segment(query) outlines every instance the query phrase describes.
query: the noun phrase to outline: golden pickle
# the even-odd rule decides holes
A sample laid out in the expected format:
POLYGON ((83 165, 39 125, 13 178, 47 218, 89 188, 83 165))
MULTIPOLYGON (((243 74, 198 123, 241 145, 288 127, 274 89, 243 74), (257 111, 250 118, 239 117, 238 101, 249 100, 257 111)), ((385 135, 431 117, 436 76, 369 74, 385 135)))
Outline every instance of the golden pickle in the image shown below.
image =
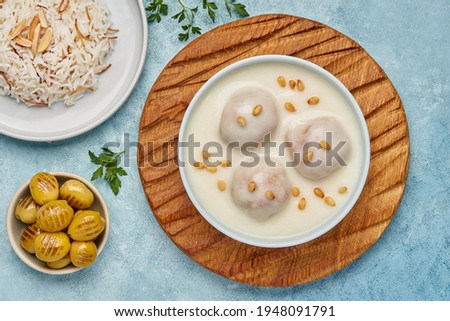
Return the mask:
POLYGON ((26 224, 31 224, 36 222, 36 215, 38 210, 40 206, 35 202, 31 196, 32 195, 29 195, 24 198, 20 200, 16 207, 15 211, 15 215, 17 219, 26 224))
POLYGON ((69 254, 68 254, 61 259, 57 261, 51 262, 46 262, 46 265, 51 268, 54 269, 61 269, 71 264, 71 259, 69 254))
POLYGON ((31 195, 36 203, 43 205, 48 202, 53 200, 57 200, 59 196, 59 185, 57 180, 55 176, 49 173, 41 172, 35 175, 31 178, 29 186, 31 195))
POLYGON ((70 224, 68 228, 68 235, 75 241, 90 241, 96 239, 101 233, 104 229, 106 224, 105 219, 101 216, 99 212, 90 210, 85 210, 75 216, 70 224))
POLYGON ((94 196, 90 189, 83 183, 77 180, 72 179, 67 181, 61 186, 60 191, 60 197, 68 202, 71 207, 82 210, 90 207, 94 201, 94 196))
POLYGON ((41 233, 41 231, 36 223, 29 225, 28 225, 24 231, 23 231, 20 242, 21 245, 25 250, 31 254, 35 254, 36 253, 35 246, 35 241, 36 237, 41 233))
POLYGON ((86 267, 92 264, 95 260, 97 256, 97 249, 96 245, 93 241, 89 241, 85 242, 74 241, 71 246, 70 253, 71 263, 77 267, 86 267))
POLYGON ((36 238, 35 242, 36 252, 36 257, 42 261, 47 262, 53 262, 57 261, 61 259, 69 253, 71 246, 70 240, 68 236, 63 232, 50 233, 46 232, 41 232, 36 238))
POLYGON ((50 232, 56 232, 61 231, 67 227, 70 223, 74 215, 74 211, 68 204, 65 200, 58 200, 54 201, 51 201, 47 203, 38 210, 37 215, 37 219, 36 221, 38 225, 43 231, 50 232))

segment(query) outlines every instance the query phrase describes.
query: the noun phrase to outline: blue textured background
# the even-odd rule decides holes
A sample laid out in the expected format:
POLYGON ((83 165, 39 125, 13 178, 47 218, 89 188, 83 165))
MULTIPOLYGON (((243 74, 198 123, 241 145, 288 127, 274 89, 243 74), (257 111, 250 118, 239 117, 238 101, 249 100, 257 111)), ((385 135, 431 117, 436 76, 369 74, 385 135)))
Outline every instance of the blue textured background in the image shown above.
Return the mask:
MULTIPOLYGON (((0 300, 207 300, 450 300, 450 199, 449 195, 450 161, 448 156, 450 111, 450 40, 450 2, 446 0, 384 0, 380 1, 292 0, 243 0, 252 16, 267 13, 283 13, 301 16, 322 22, 349 36, 365 48, 387 73, 402 98, 406 111, 410 130, 411 148, 410 170, 405 194, 400 207, 390 226, 378 242, 357 261, 337 273, 307 285, 276 289, 261 288, 239 284, 211 273, 180 252, 161 229, 152 214, 144 195, 134 158, 119 196, 115 197, 102 181, 95 184, 106 197, 111 213, 111 230, 108 244, 96 263, 87 269, 72 275, 57 277, 35 272, 20 261, 11 248, 6 234, 5 215, 10 199, 17 188, 37 171, 68 171, 89 178, 94 168, 87 156, 88 149, 98 150, 106 142, 123 142, 124 133, 129 133, 131 141, 136 141, 142 107, 154 81, 167 63, 186 44, 177 41, 178 27, 169 17, 160 24, 149 24, 149 46, 146 65, 141 78, 133 93, 124 106, 107 122, 88 133, 76 138, 52 144, 35 144, 0 136, 0 253, 0 300)), ((215 26, 203 15, 198 21, 204 32, 215 26)), ((217 19, 219 24, 234 20, 222 11, 217 19)))

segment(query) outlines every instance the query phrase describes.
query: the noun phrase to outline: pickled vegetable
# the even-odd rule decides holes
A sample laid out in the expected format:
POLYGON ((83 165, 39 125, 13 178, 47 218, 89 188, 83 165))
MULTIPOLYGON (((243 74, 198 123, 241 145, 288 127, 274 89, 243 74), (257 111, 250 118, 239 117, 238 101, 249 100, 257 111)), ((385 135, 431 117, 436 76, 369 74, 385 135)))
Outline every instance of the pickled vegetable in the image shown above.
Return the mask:
POLYGON ((61 259, 69 253, 71 246, 70 240, 68 236, 63 232, 51 233, 43 232, 36 237, 35 245, 36 249, 36 257, 41 260, 45 262, 53 262, 57 261, 61 259))
POLYGON ((67 227, 71 222, 74 215, 74 211, 68 204, 65 200, 58 200, 54 201, 51 201, 47 203, 38 210, 37 215, 37 219, 36 221, 38 225, 43 231, 50 232, 56 232, 61 231, 67 227))
POLYGON ((57 200, 59 196, 59 187, 58 182, 55 176, 49 173, 41 172, 33 176, 30 182, 30 187, 29 185, 31 195, 36 203, 43 205, 48 202, 53 200, 57 200))
POLYGON ((85 209, 89 208, 92 204, 94 200, 94 196, 90 189, 86 185, 81 182, 77 180, 67 180, 61 187, 60 190, 60 197, 68 202, 68 204, 74 208, 79 209, 85 209))
POLYGON ((71 246, 70 253, 71 263, 77 267, 86 267, 92 264, 95 260, 97 256, 97 248, 94 242, 90 241, 86 242, 73 241, 71 246))
POLYGON ((15 211, 15 215, 17 219, 26 224, 31 224, 36 222, 36 215, 38 210, 40 206, 35 202, 31 196, 32 195, 29 195, 24 198, 20 200, 16 207, 15 211))
POLYGON ((69 226, 68 230, 68 234, 73 240, 78 241, 90 241, 96 239, 99 234, 104 230, 105 226, 105 219, 101 216, 99 212, 90 210, 85 210, 75 216, 69 226))
POLYGON ((28 252, 31 254, 35 254, 36 253, 35 246, 35 240, 36 238, 41 232, 37 224, 30 224, 32 225, 28 225, 26 229, 24 230, 22 234, 20 243, 22 247, 23 248, 28 252))
POLYGON ((71 264, 71 259, 69 254, 68 254, 59 260, 54 262, 46 262, 46 265, 51 268, 54 269, 61 269, 71 264))

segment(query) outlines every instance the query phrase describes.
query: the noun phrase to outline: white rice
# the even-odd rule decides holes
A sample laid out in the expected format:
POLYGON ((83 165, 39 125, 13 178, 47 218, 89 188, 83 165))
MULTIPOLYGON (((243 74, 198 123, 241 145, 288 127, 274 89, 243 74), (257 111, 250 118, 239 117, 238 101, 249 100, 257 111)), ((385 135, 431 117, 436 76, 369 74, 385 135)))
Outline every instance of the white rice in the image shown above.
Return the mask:
MULTIPOLYGON (((97 88, 99 74, 106 71, 110 67, 105 60, 107 54, 111 52, 116 30, 112 29, 112 23, 109 19, 109 12, 102 0, 4 0, 0 0, 0 95, 10 96, 28 105, 49 106, 59 101, 63 101, 65 105, 72 106, 87 90, 91 91, 97 88), (52 42, 45 52, 34 55, 31 49, 19 46, 14 40, 9 39, 11 32, 22 20, 26 18, 26 26, 21 35, 24 39, 28 37, 28 29, 34 16, 38 15, 39 8, 43 9, 49 25, 53 32, 52 42), (66 1, 70 1, 67 9, 60 13, 62 4, 63 9, 66 1), (75 25, 76 20, 82 36, 78 34, 75 25)), ((41 36, 45 33, 42 29, 41 36)))

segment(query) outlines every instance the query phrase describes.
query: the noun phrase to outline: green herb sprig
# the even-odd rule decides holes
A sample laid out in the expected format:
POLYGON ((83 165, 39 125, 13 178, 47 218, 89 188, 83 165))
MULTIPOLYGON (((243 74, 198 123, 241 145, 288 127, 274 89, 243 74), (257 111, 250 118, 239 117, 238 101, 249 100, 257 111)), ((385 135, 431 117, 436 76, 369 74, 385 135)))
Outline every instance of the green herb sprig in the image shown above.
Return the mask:
MULTIPOLYGON (((195 18, 199 11, 199 6, 191 7, 187 6, 182 0, 177 0, 179 11, 171 17, 181 24, 182 31, 178 35, 178 39, 181 41, 187 41, 191 35, 197 35, 202 33, 201 28, 196 25, 195 18)), ((161 22, 163 16, 168 16, 169 7, 166 3, 167 0, 152 0, 146 8, 148 15, 147 17, 149 22, 161 22)), ((236 2, 236 0, 223 0, 223 4, 231 18, 234 12, 238 17, 248 17, 249 15, 244 4, 236 2)), ((219 9, 216 1, 202 0, 202 4, 201 8, 206 12, 210 20, 215 24, 216 18, 216 13, 219 9)))
POLYGON ((89 154, 91 162, 99 166, 92 176, 91 181, 94 181, 98 179, 103 177, 105 181, 107 181, 113 193, 117 196, 122 185, 120 178, 120 176, 127 176, 127 172, 121 167, 118 167, 118 160, 120 156, 125 152, 123 151, 115 153, 108 148, 102 147, 103 152, 96 156, 93 152, 89 150, 89 154))

